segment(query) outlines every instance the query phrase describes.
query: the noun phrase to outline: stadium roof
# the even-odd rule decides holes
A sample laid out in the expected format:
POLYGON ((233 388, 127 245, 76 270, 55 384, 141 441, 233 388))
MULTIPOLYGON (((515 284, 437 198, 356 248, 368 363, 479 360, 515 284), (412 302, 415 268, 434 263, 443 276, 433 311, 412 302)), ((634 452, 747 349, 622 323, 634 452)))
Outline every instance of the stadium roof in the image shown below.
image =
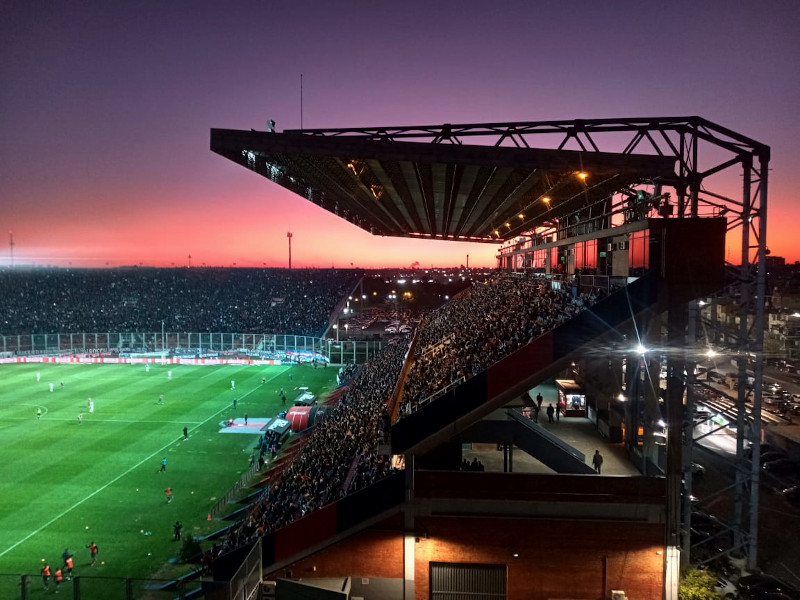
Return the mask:
POLYGON ((271 132, 211 129, 211 150, 253 171, 375 235, 494 243, 506 240, 579 211, 598 206, 613 193, 637 185, 675 177, 675 158, 664 156, 448 143, 446 132, 429 143, 402 141, 389 137, 314 134, 304 131, 271 132))

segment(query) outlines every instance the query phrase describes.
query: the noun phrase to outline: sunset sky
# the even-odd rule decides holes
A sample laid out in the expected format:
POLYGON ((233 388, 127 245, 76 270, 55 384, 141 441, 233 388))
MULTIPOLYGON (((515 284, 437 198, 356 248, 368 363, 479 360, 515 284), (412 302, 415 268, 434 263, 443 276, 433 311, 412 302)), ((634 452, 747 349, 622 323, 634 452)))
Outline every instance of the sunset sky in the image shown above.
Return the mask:
MULTIPOLYGON (((0 5, 0 232, 14 232, 13 264, 102 267, 135 264, 164 266, 191 265, 287 266, 287 232, 291 230, 293 267, 453 265, 494 266, 497 246, 374 237, 209 150, 210 127, 265 130, 268 118, 276 121, 278 131, 300 128, 300 78, 303 74, 303 125, 308 128, 500 122, 587 118, 698 115, 771 146, 768 245, 772 254, 800 261, 800 204, 791 177, 800 174, 800 14, 794 1, 732 2, 728 0, 661 2, 505 1, 290 2, 258 0, 223 2, 173 1, 9 1, 0 5)), ((11 264, 10 237, 0 244, 0 267, 11 264)))

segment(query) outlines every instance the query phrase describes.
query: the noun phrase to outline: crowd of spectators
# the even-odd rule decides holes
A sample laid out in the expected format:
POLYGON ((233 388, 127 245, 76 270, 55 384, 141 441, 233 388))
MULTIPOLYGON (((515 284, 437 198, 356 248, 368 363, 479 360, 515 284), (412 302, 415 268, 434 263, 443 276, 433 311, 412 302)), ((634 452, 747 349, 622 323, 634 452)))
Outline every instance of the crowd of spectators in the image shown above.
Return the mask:
POLYGON ((460 294, 447 304, 429 314, 418 330, 412 366, 404 384, 399 416, 410 414, 437 392, 455 382, 465 380, 485 370, 491 365, 572 317, 584 308, 597 301, 599 292, 594 291, 578 294, 570 284, 554 288, 549 280, 543 278, 496 275, 484 282, 475 283, 471 289, 460 294))
POLYGON ((363 488, 392 473, 390 457, 378 454, 378 444, 388 432, 389 422, 388 404, 401 371, 409 340, 405 337, 387 345, 382 352, 360 367, 349 388, 340 401, 326 413, 324 420, 313 429, 307 442, 287 467, 279 473, 259 499, 250 506, 244 521, 230 531, 221 551, 234 548, 286 525, 321 507, 336 501, 348 493, 363 488))
POLYGON ((351 291, 361 276, 360 271, 335 269, 177 268, 134 267, 110 269, 0 269, 0 335, 55 333, 161 331, 163 326, 167 331, 190 332, 287 334, 321 336, 337 302, 351 291))

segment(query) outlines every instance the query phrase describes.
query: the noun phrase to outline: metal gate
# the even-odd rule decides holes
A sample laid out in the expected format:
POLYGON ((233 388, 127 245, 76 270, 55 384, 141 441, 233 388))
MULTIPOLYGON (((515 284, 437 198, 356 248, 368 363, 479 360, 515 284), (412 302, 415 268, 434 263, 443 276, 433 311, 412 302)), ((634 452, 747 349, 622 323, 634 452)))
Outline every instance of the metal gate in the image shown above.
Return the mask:
POLYGON ((430 567, 430 600, 506 600, 507 565, 494 565, 459 563, 439 563, 431 562, 430 567))

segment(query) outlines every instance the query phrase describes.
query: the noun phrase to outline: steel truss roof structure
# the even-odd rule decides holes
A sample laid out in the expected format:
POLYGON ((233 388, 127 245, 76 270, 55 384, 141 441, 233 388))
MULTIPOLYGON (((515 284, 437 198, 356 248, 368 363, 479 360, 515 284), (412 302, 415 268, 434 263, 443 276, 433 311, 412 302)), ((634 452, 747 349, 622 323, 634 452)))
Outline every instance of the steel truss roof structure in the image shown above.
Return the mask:
POLYGON ((212 150, 262 175, 327 210, 376 235, 495 243, 504 241, 607 198, 616 190, 655 180, 672 180, 676 161, 667 157, 499 146, 469 145, 439 141, 431 144, 355 135, 327 136, 309 132, 272 133, 212 130, 212 150))
MULTIPOLYGON (((538 228, 551 228, 563 217, 585 218, 585 209, 612 211, 612 203, 604 201, 615 193, 648 184, 675 189, 674 211, 660 215, 667 218, 726 216, 729 239, 739 244, 739 257, 727 265, 733 286, 728 292, 739 298, 741 326, 734 343, 722 350, 738 358, 740 383, 745 381, 748 366, 755 376, 752 410, 745 402, 745 385, 739 386, 737 403, 737 468, 734 546, 746 552, 750 568, 756 564, 763 343, 767 246, 766 239, 769 147, 743 135, 696 116, 416 126, 289 130, 284 133, 211 129, 211 149, 374 234, 448 240, 502 242, 538 228), (745 441, 753 443, 752 463, 743 459, 745 441), (750 423, 751 439, 745 440, 745 423, 750 423), (748 356, 755 356, 753 365, 747 365, 748 356)), ((682 398, 687 382, 681 373, 694 373, 694 365, 716 336, 700 319, 697 301, 670 314, 670 323, 681 329, 670 333, 670 348, 685 347, 681 356, 669 356, 668 399, 682 398)), ((667 452, 670 546, 680 545, 679 500, 683 475, 691 492, 691 474, 688 469, 694 432, 691 421, 673 413, 668 416, 672 447, 685 443, 683 459, 667 452)), ((684 558, 689 554, 688 536, 684 536, 684 558)), ((689 390, 686 410, 691 411, 693 399, 689 390)), ((688 519, 688 498, 683 506, 688 519)))

